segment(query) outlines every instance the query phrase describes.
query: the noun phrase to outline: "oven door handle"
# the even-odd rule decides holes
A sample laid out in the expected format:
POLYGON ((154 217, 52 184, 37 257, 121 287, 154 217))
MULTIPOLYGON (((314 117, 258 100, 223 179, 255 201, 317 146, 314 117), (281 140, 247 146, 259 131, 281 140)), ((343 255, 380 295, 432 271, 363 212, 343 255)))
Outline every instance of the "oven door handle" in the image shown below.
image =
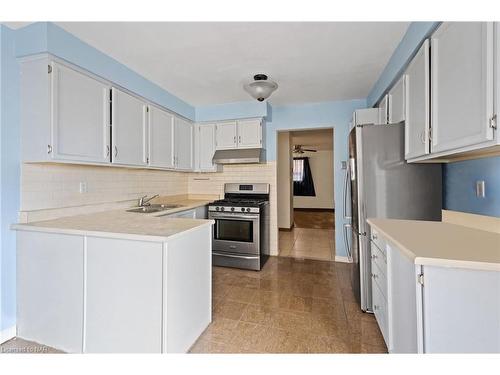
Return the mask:
POLYGON ((232 219, 247 219, 254 220, 259 219, 259 215, 229 215, 223 216, 215 215, 211 215, 211 219, 217 220, 218 219, 227 219, 231 220, 232 219))
POLYGON ((237 255, 230 254, 226 253, 212 252, 212 255, 227 257, 233 258, 248 259, 246 260, 254 259, 258 259, 261 257, 257 256, 253 256, 237 255))

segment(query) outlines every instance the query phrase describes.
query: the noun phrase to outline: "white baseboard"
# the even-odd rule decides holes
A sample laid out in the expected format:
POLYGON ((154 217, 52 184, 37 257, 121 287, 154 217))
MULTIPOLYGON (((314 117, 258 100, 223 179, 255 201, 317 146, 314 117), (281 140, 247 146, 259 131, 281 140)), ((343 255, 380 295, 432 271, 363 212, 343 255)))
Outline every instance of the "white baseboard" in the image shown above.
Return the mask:
POLYGON ((13 326, 0 331, 0 344, 1 344, 15 337, 16 337, 16 331, 17 333, 16 326, 13 326))
POLYGON ((337 256, 336 254, 335 258, 335 262, 350 263, 351 263, 351 262, 347 256, 337 256))

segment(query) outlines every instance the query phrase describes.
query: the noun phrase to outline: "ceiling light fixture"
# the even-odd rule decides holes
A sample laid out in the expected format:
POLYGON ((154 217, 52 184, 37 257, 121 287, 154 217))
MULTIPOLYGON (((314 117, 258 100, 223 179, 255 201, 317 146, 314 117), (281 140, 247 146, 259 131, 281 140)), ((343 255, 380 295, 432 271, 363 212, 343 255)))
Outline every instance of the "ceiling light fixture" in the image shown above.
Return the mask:
POLYGON ((244 86, 245 91, 247 91, 251 96, 259 101, 263 101, 269 97, 279 86, 274 81, 268 80, 268 76, 264 74, 255 74, 254 77, 254 81, 244 86))

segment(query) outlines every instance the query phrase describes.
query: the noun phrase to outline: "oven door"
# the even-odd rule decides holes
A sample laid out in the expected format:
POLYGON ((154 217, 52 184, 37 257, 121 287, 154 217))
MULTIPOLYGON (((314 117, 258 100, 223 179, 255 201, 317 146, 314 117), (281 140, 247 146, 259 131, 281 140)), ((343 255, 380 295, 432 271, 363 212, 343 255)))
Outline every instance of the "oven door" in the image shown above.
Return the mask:
POLYGON ((260 241, 259 232, 259 214, 239 214, 215 212, 209 212, 209 218, 215 220, 215 224, 213 227, 213 251, 222 252, 227 252, 241 254, 247 254, 258 255, 260 251, 259 245, 260 241))

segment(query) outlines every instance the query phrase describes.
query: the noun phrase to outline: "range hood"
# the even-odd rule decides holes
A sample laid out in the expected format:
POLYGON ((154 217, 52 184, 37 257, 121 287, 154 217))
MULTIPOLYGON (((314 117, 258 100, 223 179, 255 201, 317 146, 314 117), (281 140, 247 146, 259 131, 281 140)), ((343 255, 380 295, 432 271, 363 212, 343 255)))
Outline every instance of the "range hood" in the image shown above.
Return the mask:
POLYGON ((259 163, 263 162, 263 149, 259 148, 255 148, 251 149, 241 149, 219 150, 216 151, 213 157, 213 163, 220 164, 240 164, 259 163))

